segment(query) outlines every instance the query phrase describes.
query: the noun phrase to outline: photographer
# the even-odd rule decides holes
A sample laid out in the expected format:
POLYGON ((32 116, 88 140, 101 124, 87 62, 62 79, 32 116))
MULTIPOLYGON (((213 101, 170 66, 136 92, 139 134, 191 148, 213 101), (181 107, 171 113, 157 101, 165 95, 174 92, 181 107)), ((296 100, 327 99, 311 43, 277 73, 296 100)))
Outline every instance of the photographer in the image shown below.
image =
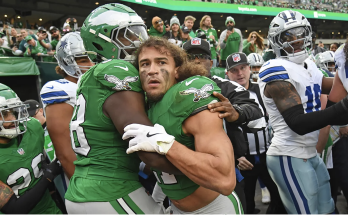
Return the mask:
POLYGON ((183 43, 182 40, 182 31, 180 28, 180 24, 179 19, 175 16, 173 16, 170 21, 170 31, 166 32, 163 36, 164 38, 168 39, 168 41, 180 47, 181 47, 183 43))
POLYGON ((235 20, 230 16, 228 16, 225 22, 225 26, 228 28, 222 32, 220 36, 220 40, 219 40, 221 51, 221 55, 220 57, 221 61, 220 66, 224 68, 226 67, 226 60, 229 55, 233 53, 240 52, 242 52, 243 48, 243 42, 242 35, 240 30, 236 28, 234 28, 235 24, 235 20))
POLYGON ((50 35, 51 33, 52 41, 49 43, 45 43, 43 40, 47 37, 47 33, 43 33, 39 34, 39 36, 38 40, 41 45, 42 46, 48 50, 55 50, 57 45, 60 40, 62 36, 61 36, 60 32, 57 27, 53 26, 51 26, 49 30, 50 35))
POLYGON ((62 36, 63 36, 68 33, 71 32, 76 31, 78 28, 77 20, 74 18, 68 18, 64 24, 63 27, 63 31, 62 36))
POLYGON ((39 37, 40 34, 46 34, 46 38, 44 40, 45 43, 50 43, 51 39, 50 41, 50 34, 48 34, 46 29, 43 27, 39 27, 38 30, 37 34, 39 34, 37 36, 39 37))

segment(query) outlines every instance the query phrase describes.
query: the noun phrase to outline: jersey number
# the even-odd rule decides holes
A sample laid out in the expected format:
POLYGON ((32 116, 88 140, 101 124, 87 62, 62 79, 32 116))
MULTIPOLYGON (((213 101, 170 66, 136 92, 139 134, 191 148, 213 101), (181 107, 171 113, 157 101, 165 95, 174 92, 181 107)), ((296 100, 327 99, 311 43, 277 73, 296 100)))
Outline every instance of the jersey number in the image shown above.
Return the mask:
POLYGON ((91 148, 88 143, 88 141, 84 132, 84 128, 80 125, 85 122, 85 119, 86 101, 82 93, 78 97, 72 120, 70 124, 71 135, 70 135, 72 139, 72 146, 75 153, 80 154, 84 156, 87 156, 91 149, 91 148))
POLYGON ((316 111, 319 111, 321 107, 320 97, 321 93, 320 85, 316 84, 314 84, 313 91, 312 92, 312 90, 311 86, 308 86, 307 85, 305 94, 308 98, 306 112, 307 113, 313 112, 313 108, 315 108, 316 111), (314 107, 313 101, 315 101, 316 105, 314 107), (314 94, 313 96, 313 92, 314 91, 314 94))
MULTIPOLYGON (((32 180, 30 172, 30 170, 26 168, 20 168, 7 177, 7 184, 11 187, 17 197, 19 197, 19 190, 27 188, 30 184, 32 180), (16 185, 14 184, 17 184, 20 178, 23 178, 23 182, 20 184, 16 185), (15 186, 12 187, 12 185, 15 185, 15 186)), ((41 153, 34 158, 33 159, 31 163, 31 167, 35 178, 39 178, 43 175, 43 171, 40 171, 39 167, 38 166, 40 162, 41 164, 43 154, 41 153)))
POLYGON ((154 171, 154 175, 156 176, 158 183, 167 185, 172 184, 176 184, 177 182, 176 177, 175 179, 175 175, 166 173, 166 172, 158 172, 158 173, 154 171), (159 174, 161 173, 161 175, 159 174))

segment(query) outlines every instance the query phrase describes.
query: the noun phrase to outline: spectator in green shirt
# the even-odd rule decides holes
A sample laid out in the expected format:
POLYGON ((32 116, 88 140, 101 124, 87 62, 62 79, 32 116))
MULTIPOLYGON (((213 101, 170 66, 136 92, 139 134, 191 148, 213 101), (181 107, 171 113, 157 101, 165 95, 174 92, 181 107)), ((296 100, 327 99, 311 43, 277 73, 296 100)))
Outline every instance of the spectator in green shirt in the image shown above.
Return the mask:
POLYGON ((29 45, 27 48, 25 54, 24 52, 24 56, 40 56, 44 54, 47 54, 47 50, 42 46, 35 40, 34 40, 32 36, 27 36, 25 39, 29 45))
MULTIPOLYGON (((19 43, 19 47, 16 46, 12 48, 13 54, 14 55, 18 56, 19 55, 23 55, 27 49, 27 48, 29 45, 25 39, 29 34, 28 35, 28 31, 25 29, 21 29, 21 31, 20 32, 23 38, 23 40, 19 43)), ((34 36, 36 35, 30 35, 34 40, 36 40, 38 39, 34 36)))
POLYGON ((156 16, 152 18, 152 27, 151 25, 149 32, 147 33, 151 36, 163 37, 163 36, 167 31, 165 25, 164 27, 164 23, 160 17, 156 16))
POLYGON ((235 24, 235 20, 230 16, 228 16, 225 22, 225 26, 228 28, 222 32, 220 36, 219 42, 221 50, 220 55, 220 62, 221 60, 219 67, 227 68, 226 67, 226 59, 230 54, 238 52, 242 52, 243 46, 243 40, 242 35, 240 30, 236 28, 234 28, 235 24))
POLYGON ((263 38, 255 31, 254 31, 250 33, 248 39, 244 40, 243 43, 243 52, 247 55, 249 55, 251 53, 256 53, 261 54, 264 49, 263 40, 263 38))
POLYGON ((45 43, 44 40, 47 36, 47 33, 40 33, 39 36, 38 40, 41 45, 42 46, 48 50, 55 50, 57 45, 61 38, 61 34, 58 28, 54 26, 51 26, 49 30, 49 31, 51 35, 52 41, 49 43, 45 43))
POLYGON ((196 31, 196 35, 198 31, 202 31, 205 33, 207 40, 207 42, 209 42, 211 49, 211 58, 213 61, 213 67, 216 67, 217 61, 217 57, 216 48, 218 44, 218 38, 216 30, 214 29, 212 24, 211 23, 211 17, 208 15, 204 15, 206 16, 203 16, 200 22, 200 28, 196 31))
POLYGON ((196 35, 192 28, 193 28, 194 23, 196 20, 196 18, 190 15, 188 16, 186 16, 184 22, 184 26, 185 26, 190 30, 189 34, 191 38, 195 38, 196 36, 196 35))

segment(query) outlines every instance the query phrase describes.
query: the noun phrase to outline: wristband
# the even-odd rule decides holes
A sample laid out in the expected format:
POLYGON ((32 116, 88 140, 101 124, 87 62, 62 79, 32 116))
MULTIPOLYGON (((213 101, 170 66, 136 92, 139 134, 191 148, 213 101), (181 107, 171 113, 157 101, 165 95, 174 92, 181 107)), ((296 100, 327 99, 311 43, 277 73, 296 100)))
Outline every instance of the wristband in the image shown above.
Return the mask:
POLYGON ((144 179, 147 179, 149 176, 144 173, 143 171, 139 171, 138 174, 140 176, 144 179))

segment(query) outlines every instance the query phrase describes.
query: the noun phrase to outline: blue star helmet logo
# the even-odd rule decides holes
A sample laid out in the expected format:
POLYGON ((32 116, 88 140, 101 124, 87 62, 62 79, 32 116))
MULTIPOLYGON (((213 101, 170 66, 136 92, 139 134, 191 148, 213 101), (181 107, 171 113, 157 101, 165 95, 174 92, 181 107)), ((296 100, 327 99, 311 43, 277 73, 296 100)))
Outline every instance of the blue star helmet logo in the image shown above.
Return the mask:
POLYGON ((66 47, 68 43, 65 41, 61 41, 61 45, 59 49, 65 48, 65 45, 66 47))

